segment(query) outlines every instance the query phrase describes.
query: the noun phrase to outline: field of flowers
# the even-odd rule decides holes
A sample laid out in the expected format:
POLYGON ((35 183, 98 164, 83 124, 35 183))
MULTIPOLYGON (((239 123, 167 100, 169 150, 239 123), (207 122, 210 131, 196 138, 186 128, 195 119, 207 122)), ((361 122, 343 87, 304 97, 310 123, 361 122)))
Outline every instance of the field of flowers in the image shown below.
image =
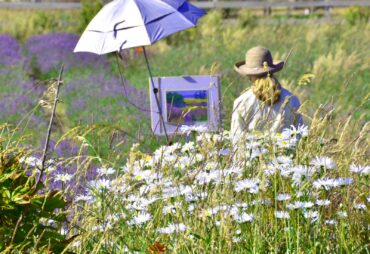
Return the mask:
POLYGON ((0 249, 6 253, 127 253, 317 253, 370 253, 370 162, 370 101, 369 51, 370 27, 368 22, 329 24, 310 23, 294 26, 285 24, 263 25, 254 23, 249 13, 241 11, 236 22, 225 23, 220 12, 209 12, 197 28, 177 34, 148 48, 155 75, 164 76, 191 74, 217 74, 221 75, 224 123, 219 133, 206 133, 201 128, 189 130, 188 137, 176 137, 170 145, 152 135, 150 128, 147 72, 141 51, 133 49, 117 55, 99 56, 85 53, 73 54, 73 49, 78 40, 78 25, 74 28, 70 26, 73 14, 55 14, 59 21, 55 23, 47 16, 35 19, 51 22, 55 29, 34 30, 35 34, 6 31, 0 38, 0 249), (303 103, 301 109, 306 126, 284 130, 281 134, 273 136, 262 133, 251 133, 237 145, 232 145, 228 131, 233 101, 249 84, 233 70, 233 63, 244 58, 245 51, 258 43, 270 48, 276 59, 285 58, 292 47, 293 52, 279 78, 283 85, 296 93, 303 103), (44 142, 56 77, 62 62, 66 68, 45 168, 42 174, 41 148, 44 142), (65 19, 69 25, 63 26, 65 19))

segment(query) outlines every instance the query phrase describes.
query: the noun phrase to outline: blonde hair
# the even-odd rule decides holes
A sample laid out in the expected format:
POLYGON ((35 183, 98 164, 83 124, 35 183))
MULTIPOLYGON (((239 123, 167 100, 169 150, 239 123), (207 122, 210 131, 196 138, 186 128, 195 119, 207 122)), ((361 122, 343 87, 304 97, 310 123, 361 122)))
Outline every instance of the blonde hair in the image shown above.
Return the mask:
POLYGON ((281 86, 277 79, 275 77, 267 75, 268 76, 258 77, 253 83, 252 90, 255 96, 260 100, 267 104, 272 105, 279 101, 281 92, 281 86))

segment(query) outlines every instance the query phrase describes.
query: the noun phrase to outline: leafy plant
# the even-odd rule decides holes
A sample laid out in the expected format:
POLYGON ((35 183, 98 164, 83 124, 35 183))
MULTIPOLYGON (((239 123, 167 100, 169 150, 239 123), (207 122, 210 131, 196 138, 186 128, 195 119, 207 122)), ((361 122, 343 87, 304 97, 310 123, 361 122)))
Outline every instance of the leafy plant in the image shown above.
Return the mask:
POLYGON ((81 0, 82 8, 80 16, 80 25, 78 30, 81 32, 83 31, 91 20, 103 6, 103 2, 100 0, 83 0, 82 2, 81 0))
POLYGON ((21 253, 32 251, 39 253, 43 251, 55 253, 59 253, 67 246, 69 242, 60 230, 61 225, 66 219, 66 213, 61 211, 68 205, 60 191, 46 190, 42 182, 36 186, 36 179, 39 171, 29 169, 21 163, 24 152, 20 151, 11 151, 0 148, 0 251, 4 251, 4 253, 11 253, 16 250, 23 252, 21 253))
POLYGON ((246 9, 241 9, 238 13, 238 18, 242 27, 252 26, 256 24, 257 18, 250 10, 246 9))
POLYGON ((43 12, 37 12, 37 13, 32 23, 33 28, 36 33, 42 33, 46 31, 53 31, 57 28, 58 24, 58 20, 54 18, 54 16, 47 13, 47 12, 41 11, 43 12))
POLYGON ((27 74, 32 80, 37 80, 41 78, 42 74, 42 72, 38 64, 37 57, 36 55, 32 55, 31 59, 30 64, 29 70, 27 74))
POLYGON ((370 8, 356 7, 351 7, 347 9, 347 10, 344 14, 344 16, 347 22, 351 25, 355 25, 359 23, 364 22, 365 23, 369 21, 370 15, 370 8))

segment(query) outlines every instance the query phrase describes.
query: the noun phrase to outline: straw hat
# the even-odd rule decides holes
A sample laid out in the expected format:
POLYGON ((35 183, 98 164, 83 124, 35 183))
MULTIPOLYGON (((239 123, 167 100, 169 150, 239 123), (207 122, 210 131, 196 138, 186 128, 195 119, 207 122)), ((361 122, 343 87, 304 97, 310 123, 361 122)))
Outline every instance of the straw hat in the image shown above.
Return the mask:
POLYGON ((234 66, 235 70, 242 75, 261 75, 269 73, 271 74, 275 72, 280 71, 284 66, 284 61, 273 61, 271 53, 268 49, 260 46, 255 46, 257 47, 252 48, 246 52, 245 61, 238 62, 234 66))

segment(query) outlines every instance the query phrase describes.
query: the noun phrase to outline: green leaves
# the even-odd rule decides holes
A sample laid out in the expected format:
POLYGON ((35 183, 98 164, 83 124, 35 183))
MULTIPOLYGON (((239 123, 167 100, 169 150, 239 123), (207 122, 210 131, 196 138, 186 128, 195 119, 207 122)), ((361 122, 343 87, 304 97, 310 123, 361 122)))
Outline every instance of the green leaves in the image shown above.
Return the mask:
POLYGON ((67 204, 61 191, 48 191, 42 183, 35 186, 36 183, 34 175, 27 174, 27 168, 23 168, 18 159, 17 154, 0 151, 0 244, 0 251, 11 252, 15 250, 23 252, 35 252, 39 253, 44 252, 61 253, 68 244, 66 237, 60 233, 61 224, 66 221, 66 212, 56 212, 58 208, 60 211, 64 210, 67 204))

